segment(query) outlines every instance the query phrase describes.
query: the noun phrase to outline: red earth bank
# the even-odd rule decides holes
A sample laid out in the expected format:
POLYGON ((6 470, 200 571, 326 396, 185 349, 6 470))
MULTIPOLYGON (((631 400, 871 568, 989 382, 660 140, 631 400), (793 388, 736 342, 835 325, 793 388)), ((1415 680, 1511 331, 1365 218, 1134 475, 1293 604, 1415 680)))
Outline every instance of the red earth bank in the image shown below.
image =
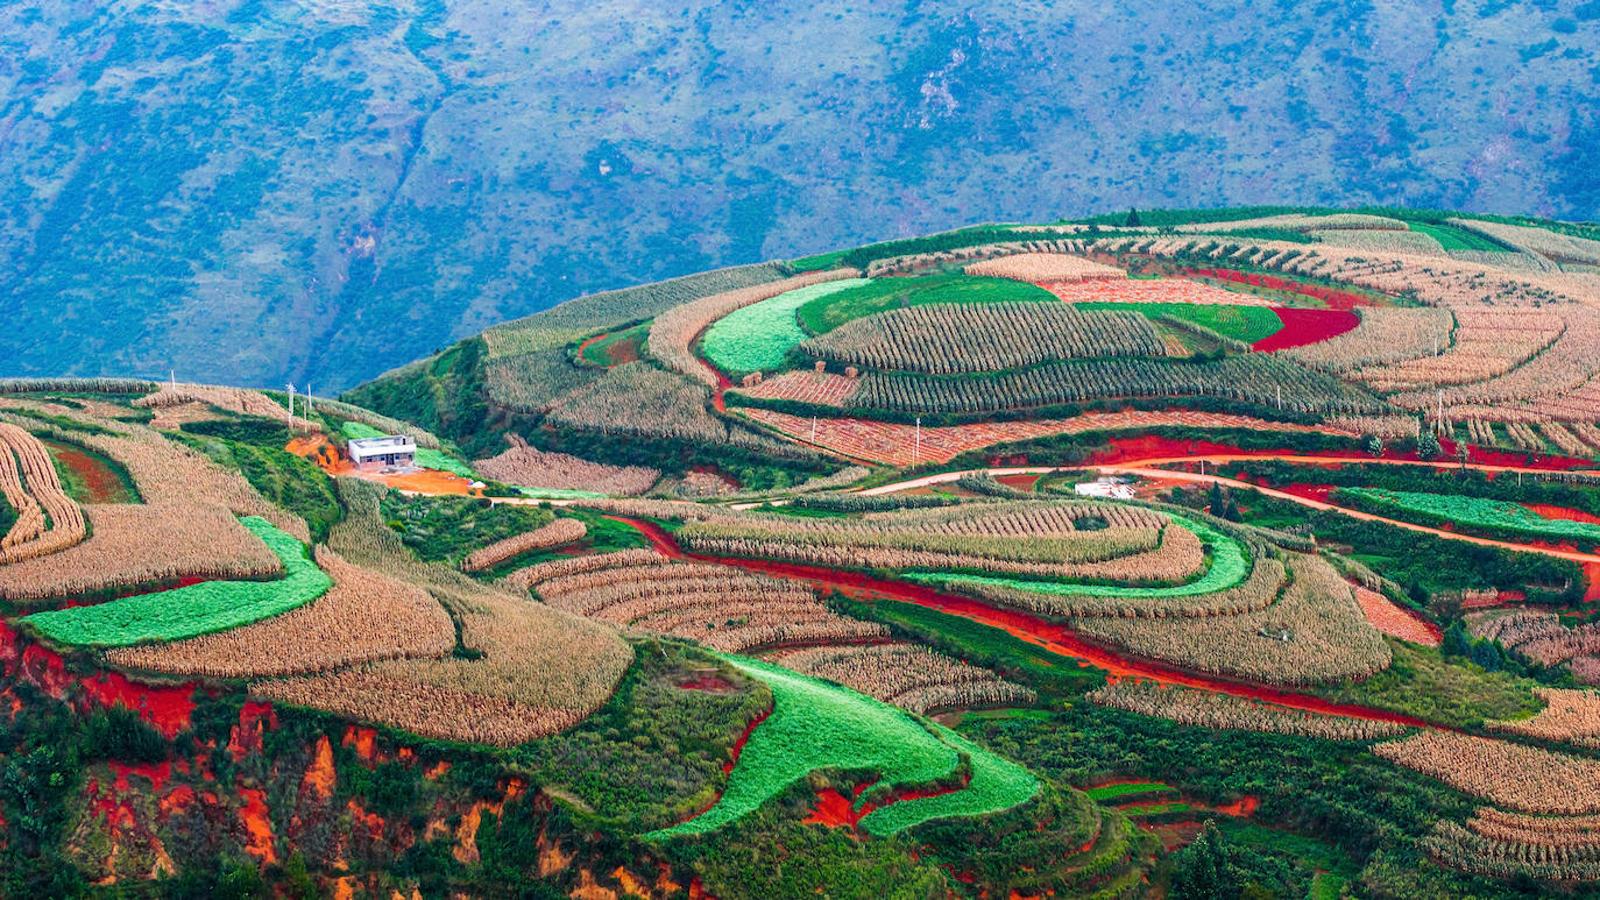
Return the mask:
POLYGON ((1252 349, 1262 352, 1270 352, 1308 345, 1332 338, 1352 330, 1360 324, 1360 319, 1351 311, 1339 309, 1314 309, 1283 307, 1274 307, 1273 311, 1283 325, 1277 332, 1254 343, 1252 349))

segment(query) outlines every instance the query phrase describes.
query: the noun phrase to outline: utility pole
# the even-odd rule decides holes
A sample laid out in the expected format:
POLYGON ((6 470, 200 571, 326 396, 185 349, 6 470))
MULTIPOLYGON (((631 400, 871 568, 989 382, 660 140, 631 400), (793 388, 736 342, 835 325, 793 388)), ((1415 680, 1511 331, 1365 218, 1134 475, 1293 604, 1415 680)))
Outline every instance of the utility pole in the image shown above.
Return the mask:
POLYGON ((292 382, 286 385, 288 397, 288 417, 287 421, 289 430, 292 437, 294 430, 293 422, 295 389, 292 382))
POLYGON ((811 425, 810 442, 815 445, 817 440, 817 429, 818 425, 817 416, 814 414, 811 425))
POLYGON ((918 465, 920 458, 920 415, 915 420, 915 436, 913 460, 913 468, 918 465))

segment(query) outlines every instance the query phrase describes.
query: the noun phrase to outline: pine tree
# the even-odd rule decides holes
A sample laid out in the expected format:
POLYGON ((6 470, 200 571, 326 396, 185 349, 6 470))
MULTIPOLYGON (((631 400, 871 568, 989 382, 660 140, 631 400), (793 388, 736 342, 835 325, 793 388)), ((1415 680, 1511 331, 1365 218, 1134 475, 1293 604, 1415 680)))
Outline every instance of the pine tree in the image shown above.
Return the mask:
POLYGON ((1136 208, 1131 208, 1125 220, 1125 227, 1141 227, 1141 219, 1136 208))

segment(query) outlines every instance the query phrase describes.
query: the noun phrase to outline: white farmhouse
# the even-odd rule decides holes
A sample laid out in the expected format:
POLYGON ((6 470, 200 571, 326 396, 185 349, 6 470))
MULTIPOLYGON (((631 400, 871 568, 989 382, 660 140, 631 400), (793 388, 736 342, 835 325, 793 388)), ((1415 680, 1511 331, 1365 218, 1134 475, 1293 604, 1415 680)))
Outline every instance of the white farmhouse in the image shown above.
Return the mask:
POLYGON ((349 454, 357 468, 363 470, 379 470, 389 468, 408 468, 414 465, 416 446, 413 438, 403 435, 388 435, 380 437, 353 439, 349 441, 349 454))

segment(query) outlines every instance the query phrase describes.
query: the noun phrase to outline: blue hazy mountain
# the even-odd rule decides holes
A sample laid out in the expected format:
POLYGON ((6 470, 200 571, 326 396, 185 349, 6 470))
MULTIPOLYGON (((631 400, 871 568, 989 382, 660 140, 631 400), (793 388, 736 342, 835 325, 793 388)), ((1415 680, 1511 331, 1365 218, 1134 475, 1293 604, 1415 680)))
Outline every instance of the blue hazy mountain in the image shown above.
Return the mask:
POLYGON ((691 271, 986 220, 1044 219, 1137 206, 1370 202, 1593 218, 1600 203, 1600 2, 1072 2, 861 3, 832 0, 697 3, 212 2, 0 4, 0 374, 165 374, 206 381, 346 386, 491 324, 587 292, 691 271))

